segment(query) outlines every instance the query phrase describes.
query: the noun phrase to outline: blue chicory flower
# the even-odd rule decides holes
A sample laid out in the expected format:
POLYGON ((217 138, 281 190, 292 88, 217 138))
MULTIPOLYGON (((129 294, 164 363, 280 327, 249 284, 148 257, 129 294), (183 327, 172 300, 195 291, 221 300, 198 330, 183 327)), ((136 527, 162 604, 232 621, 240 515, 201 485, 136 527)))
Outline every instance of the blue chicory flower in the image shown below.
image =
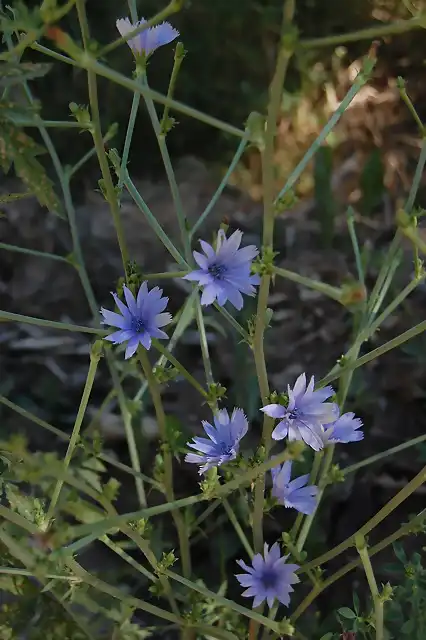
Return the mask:
POLYGON ((185 458, 185 462, 195 463, 201 465, 198 473, 203 474, 209 469, 235 459, 239 450, 240 441, 247 432, 248 428, 248 421, 242 409, 235 408, 230 418, 226 409, 219 410, 214 417, 214 426, 206 421, 201 422, 205 431, 209 439, 198 437, 193 438, 193 442, 187 442, 188 446, 198 451, 198 454, 188 453, 185 458))
POLYGON ((291 585, 300 581, 295 572, 300 567, 295 564, 285 564, 288 555, 281 557, 279 544, 275 543, 269 550, 265 542, 263 558, 260 553, 256 554, 253 558, 251 567, 241 560, 237 561, 246 573, 236 575, 237 579, 243 587, 247 587, 246 591, 242 592, 243 597, 254 597, 253 608, 258 607, 265 599, 270 607, 272 607, 274 600, 278 599, 283 605, 288 606, 290 602, 290 593, 294 591, 291 585))
POLYGON ((288 460, 281 465, 271 469, 271 473, 273 482, 272 495, 278 499, 278 501, 288 508, 293 508, 302 513, 308 515, 312 514, 315 509, 318 490, 317 486, 312 485, 308 485, 309 478, 308 474, 300 476, 290 482, 292 465, 292 461, 288 460))
POLYGON ((302 440, 315 451, 319 451, 324 447, 322 425, 326 425, 336 420, 338 413, 338 404, 325 402, 325 400, 334 394, 334 389, 330 386, 314 391, 314 377, 312 376, 308 386, 306 386, 306 376, 304 372, 297 379, 292 390, 288 385, 288 396, 289 400, 287 408, 277 403, 264 406, 261 410, 269 416, 280 420, 272 434, 272 439, 281 440, 288 435, 289 441, 302 440))
MULTIPOLYGON (((162 46, 168 44, 174 40, 179 36, 179 32, 175 29, 166 21, 153 27, 149 28, 127 41, 128 44, 135 56, 139 55, 143 55, 147 58, 157 49, 162 46)), ((116 20, 116 26, 121 36, 125 36, 141 25, 145 24, 147 21, 143 18, 139 21, 133 24, 128 17, 116 20)))
POLYGON ((364 438, 364 434, 361 428, 363 425, 361 419, 357 418, 353 412, 348 412, 343 414, 336 420, 332 423, 323 426, 323 440, 325 445, 329 444, 357 442, 364 438))
POLYGON ((229 300, 239 311, 243 306, 243 299, 241 293, 254 296, 255 292, 254 285, 260 284, 260 276, 250 274, 252 260, 259 254, 257 249, 253 244, 239 249, 243 233, 237 229, 227 240, 224 230, 218 231, 216 250, 210 245, 201 239, 200 243, 205 255, 194 250, 193 255, 200 268, 187 274, 184 279, 198 282, 203 288, 201 300, 201 305, 210 305, 216 300, 221 307, 229 300))
POLYGON ((101 313, 104 319, 103 324, 112 326, 119 329, 105 338, 115 344, 119 344, 128 341, 125 355, 126 359, 130 358, 136 351, 140 343, 148 350, 151 345, 151 338, 168 338, 167 334, 159 328, 170 323, 172 318, 171 313, 162 313, 167 306, 168 298, 162 296, 163 290, 156 287, 148 291, 147 282, 143 282, 138 292, 136 299, 125 284, 123 290, 127 306, 119 299, 116 293, 111 293, 121 314, 102 308, 101 313))

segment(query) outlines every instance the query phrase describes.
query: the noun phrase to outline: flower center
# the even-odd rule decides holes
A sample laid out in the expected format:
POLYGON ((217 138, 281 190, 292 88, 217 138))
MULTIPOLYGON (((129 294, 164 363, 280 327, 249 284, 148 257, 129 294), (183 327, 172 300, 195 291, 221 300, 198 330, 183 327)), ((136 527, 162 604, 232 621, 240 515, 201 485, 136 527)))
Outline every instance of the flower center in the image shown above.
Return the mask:
POLYGON ((143 320, 139 318, 132 318, 131 325, 131 329, 137 333, 142 333, 145 329, 145 324, 143 320))
POLYGON ((271 568, 264 568, 262 573, 261 580, 262 584, 265 589, 272 589, 276 587, 277 583, 277 575, 276 571, 271 568))
POLYGON ((223 279, 223 276, 226 271, 226 267, 223 265, 217 264, 213 264, 209 266, 208 271, 214 278, 219 279, 223 279))
POLYGON ((300 413, 301 413, 299 409, 296 408, 289 412, 287 417, 290 419, 296 419, 300 417, 300 413))
POLYGON ((221 454, 222 455, 230 455, 232 447, 228 444, 220 441, 219 446, 221 454))

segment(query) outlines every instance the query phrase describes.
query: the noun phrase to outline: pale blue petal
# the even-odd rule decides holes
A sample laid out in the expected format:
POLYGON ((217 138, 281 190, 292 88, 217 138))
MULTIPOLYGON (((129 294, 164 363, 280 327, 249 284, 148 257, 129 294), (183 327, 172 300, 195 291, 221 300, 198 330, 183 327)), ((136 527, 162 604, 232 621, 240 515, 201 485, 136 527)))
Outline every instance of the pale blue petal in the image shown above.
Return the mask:
POLYGON ((105 324, 122 329, 126 329, 129 323, 128 319, 121 315, 103 308, 101 308, 101 313, 104 319, 105 320, 101 324, 105 324))

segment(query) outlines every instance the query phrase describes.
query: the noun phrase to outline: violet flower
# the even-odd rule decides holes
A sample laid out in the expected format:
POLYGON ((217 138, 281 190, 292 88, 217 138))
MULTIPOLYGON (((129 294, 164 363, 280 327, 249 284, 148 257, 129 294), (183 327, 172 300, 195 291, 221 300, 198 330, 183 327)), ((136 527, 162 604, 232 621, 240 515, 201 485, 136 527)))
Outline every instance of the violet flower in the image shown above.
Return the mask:
MULTIPOLYGON (((174 40, 179 36, 179 32, 175 29, 166 21, 153 27, 147 29, 127 41, 127 43, 135 56, 144 55, 147 59, 157 49, 162 46, 168 44, 174 40)), ((139 21, 133 24, 128 17, 116 20, 116 26, 121 36, 125 36, 141 25, 145 24, 148 21, 143 18, 139 21)))
POLYGON ((361 428, 363 425, 361 419, 357 418, 353 412, 348 412, 341 415, 338 419, 331 423, 323 426, 323 441, 326 446, 328 444, 358 442, 364 438, 364 434, 361 428))
POLYGON ((308 485, 309 478, 308 474, 300 476, 291 481, 292 460, 288 460, 281 465, 271 469, 271 473, 273 482, 272 495, 277 498, 279 502, 288 508, 293 508, 302 513, 308 515, 312 514, 315 510, 318 488, 313 485, 308 485))
POLYGON ((159 328, 171 323, 172 317, 170 313, 161 313, 167 307, 168 297, 162 297, 163 290, 155 287, 149 292, 147 282, 143 282, 137 295, 136 299, 125 284, 123 290, 127 306, 119 299, 116 293, 111 292, 121 314, 102 308, 101 313, 104 319, 103 324, 112 326, 119 329, 105 338, 115 344, 119 344, 128 341, 125 356, 126 360, 136 352, 139 344, 143 345, 147 350, 151 347, 151 338, 168 338, 167 334, 159 328))
POLYGON ((331 385, 314 391, 314 377, 312 376, 308 386, 306 386, 306 376, 304 372, 297 379, 292 390, 288 385, 288 395, 289 401, 287 407, 277 404, 266 405, 261 410, 269 416, 280 420, 272 434, 272 439, 281 440, 287 436, 290 441, 302 440, 315 451, 319 451, 324 447, 322 425, 326 425, 334 421, 338 415, 338 404, 323 402, 335 393, 331 385))
POLYGON ((290 593, 294 591, 291 585, 301 581, 295 573, 299 566, 295 564, 284 564, 289 555, 281 557, 279 544, 275 543, 268 551, 268 546, 265 542, 263 558, 260 553, 256 554, 253 558, 251 567, 241 560, 237 561, 246 573, 236 575, 237 579, 243 587, 248 588, 242 593, 243 597, 254 597, 253 604, 253 608, 258 607, 265 599, 271 608, 276 598, 284 605, 288 606, 290 602, 290 593))
POLYGON ((210 305, 216 300, 221 307, 229 300, 239 311, 243 306, 243 298, 241 293, 252 296, 256 295, 254 285, 260 284, 260 276, 250 274, 252 260, 258 255, 258 250, 253 244, 239 249, 243 233, 237 229, 228 239, 222 229, 218 231, 216 250, 205 241, 199 240, 205 255, 194 250, 193 255, 200 268, 187 274, 184 279, 198 282, 203 288, 201 300, 201 305, 210 305))
POLYGON ((205 431, 209 439, 200 437, 193 438, 193 442, 188 442, 187 445, 193 449, 197 450, 198 454, 188 453, 185 458, 185 462, 200 464, 199 474, 203 474, 209 469, 220 465, 236 458, 239 450, 240 441, 247 432, 248 428, 248 421, 242 409, 235 408, 230 418, 226 409, 219 410, 214 417, 214 426, 206 421, 201 422, 205 431))

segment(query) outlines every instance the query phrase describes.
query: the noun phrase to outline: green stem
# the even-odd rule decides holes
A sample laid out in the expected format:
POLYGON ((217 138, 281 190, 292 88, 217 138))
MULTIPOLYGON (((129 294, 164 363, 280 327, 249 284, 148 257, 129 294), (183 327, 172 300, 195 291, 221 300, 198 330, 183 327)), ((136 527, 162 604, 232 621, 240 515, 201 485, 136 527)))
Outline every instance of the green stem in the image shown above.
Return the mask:
MULTIPOLYGON (((310 475, 309 484, 311 485, 315 485, 324 455, 324 450, 315 452, 312 468, 310 475)), ((297 537, 300 527, 303 521, 303 513, 298 513, 295 522, 291 531, 291 540, 295 541, 297 537)), ((297 543, 301 543, 301 548, 303 548, 304 540, 301 536, 297 543)), ((296 549, 299 554, 300 550, 296 544, 296 549)))
POLYGON ((358 278, 360 284, 365 285, 365 278, 360 249, 355 227, 354 214, 353 207, 349 206, 347 210, 346 217, 347 224, 355 258, 357 270, 358 278))
MULTIPOLYGON (((36 116, 39 121, 39 128, 40 134, 49 152, 56 173, 60 183, 73 244, 73 254, 82 286, 90 309, 97 325, 99 325, 99 310, 88 275, 85 264, 78 231, 75 208, 73 204, 70 188, 70 181, 73 171, 66 174, 62 167, 60 160, 52 141, 40 118, 36 116)), ((116 373, 116 368, 112 353, 107 349, 105 356, 117 392, 120 410, 123 416, 123 422, 127 426, 126 417, 127 407, 122 390, 121 384, 116 373)), ((138 496, 140 500, 144 494, 142 482, 145 476, 140 473, 139 460, 133 469, 138 496)), ((34 105, 34 99, 26 82, 24 88, 29 104, 34 105)), ((124 468, 125 464, 117 463, 111 458, 102 454, 103 459, 110 464, 124 468)), ((129 450, 132 451, 133 436, 128 440, 129 450)), ((107 334, 99 329, 97 333, 101 336, 107 334)), ((111 137, 108 132, 104 138, 111 137)), ((129 436, 129 429, 125 435, 129 436)), ((134 463, 134 455, 131 462, 134 463)))
POLYGON ((187 105, 172 99, 147 87, 143 86, 131 79, 97 62, 89 56, 86 56, 78 61, 78 65, 91 70, 98 75, 102 76, 131 91, 140 93, 144 97, 149 97, 154 101, 164 105, 168 105, 170 109, 211 126, 231 135, 242 138, 246 135, 244 131, 237 128, 216 118, 195 109, 187 105))
MULTIPOLYGON (((262 156, 262 171, 264 214, 263 219, 263 237, 262 242, 265 249, 272 251, 275 219, 274 197, 275 189, 274 158, 274 148, 278 117, 280 109, 284 82, 288 64, 293 52, 292 48, 284 47, 284 38, 289 34, 295 10, 295 0, 285 0, 283 8, 283 15, 281 29, 281 41, 274 74, 269 91, 269 100, 262 156)), ((266 325, 266 312, 271 278, 271 274, 263 274, 261 281, 258 298, 256 321, 253 343, 254 358, 262 402, 266 402, 269 395, 269 388, 264 351, 264 336, 266 325)), ((263 515, 265 480, 264 476, 259 476, 256 481, 254 494, 253 533, 254 547, 256 552, 261 552, 263 545, 263 515)), ((266 456, 268 456, 271 444, 271 437, 273 420, 265 415, 263 422, 262 435, 262 440, 266 456)))
POLYGON ((37 257, 44 258, 64 262, 70 265, 70 260, 65 256, 40 251, 8 244, 0 242, 0 249, 5 249, 3 250, 19 253, 30 255, 37 257))
POLYGON ((279 631, 279 624, 260 614, 253 610, 244 607, 216 593, 211 591, 198 582, 194 582, 183 577, 167 569, 164 574, 171 579, 176 581, 185 586, 192 591, 199 593, 210 600, 210 599, 216 602, 227 610, 232 610, 246 617, 256 621, 259 625, 263 625, 278 633, 279 631))
MULTIPOLYGON (((319 478, 317 498, 315 508, 312 514, 308 515, 305 520, 297 542, 298 551, 302 551, 305 542, 308 536, 328 482, 329 473, 333 460, 335 445, 332 444, 327 447, 325 455, 324 462, 319 478)), ((339 386, 337 396, 337 401, 342 413, 353 375, 353 370, 349 370, 339 377, 339 386)), ((348 358, 349 362, 356 360, 362 343, 358 334, 354 343, 348 353, 348 358)))
POLYGON ((352 363, 339 368, 339 371, 333 371, 322 379, 318 384, 319 387, 325 386, 334 380, 338 378, 343 374, 354 370, 375 359, 406 342, 420 334, 426 330, 426 321, 422 321, 422 322, 370 352, 359 358, 352 363))
MULTIPOLYGON (((67 550, 73 553, 80 550, 92 541, 104 533, 115 527, 119 526, 123 521, 127 522, 143 518, 147 519, 162 514, 185 508, 209 499, 202 493, 196 495, 132 512, 104 519, 93 523, 80 525, 73 528, 73 537, 81 535, 86 537, 68 545, 67 550)), ((255 478, 260 474, 264 474, 272 468, 280 464, 289 459, 288 451, 282 451, 280 454, 269 459, 254 468, 249 469, 232 480, 220 486, 216 492, 215 498, 222 498, 230 494, 241 487, 250 485, 255 478)))
MULTIPOLYGON (((96 74, 93 70, 88 68, 87 71, 89 100, 91 113, 92 127, 91 131, 103 180, 104 194, 109 204, 116 232, 122 260, 124 274, 127 275, 127 266, 129 262, 129 256, 122 224, 117 196, 112 179, 104 146, 100 118, 96 74)), ((84 50, 88 49, 89 41, 89 32, 86 12, 85 9, 85 0, 76 0, 76 4, 81 32, 83 37, 84 50)))
POLYGON ((246 343, 250 343, 250 338, 247 332, 235 319, 226 309, 222 307, 216 302, 214 302, 213 305, 215 308, 227 321, 236 331, 246 343))
MULTIPOLYGON (((87 407, 92 389, 102 351, 102 344, 96 342, 92 348, 90 356, 90 364, 80 404, 73 428, 71 436, 63 463, 63 472, 66 473, 70 464, 73 453, 78 441, 81 427, 87 407)), ((64 483, 64 479, 58 479, 54 490, 46 516, 44 530, 47 531, 50 526, 59 497, 64 483)))
POLYGON ((371 310, 369 316, 368 321, 371 322, 380 309, 392 283, 396 272, 401 262, 401 252, 398 250, 395 254, 393 259, 386 271, 385 277, 381 281, 381 287, 377 290, 376 295, 372 295, 368 306, 371 310))
MULTIPOLYGON (((182 42, 178 42, 175 50, 173 67, 169 83, 167 94, 167 99, 172 99, 174 92, 176 84, 179 71, 182 63, 185 56, 185 52, 184 47, 182 42)), ((166 136, 169 130, 169 123, 168 119, 169 109, 168 105, 165 105, 163 114, 160 126, 161 135, 166 136)))
POLYGON ((413 103, 407 93, 405 87, 405 83, 402 78, 398 78, 397 84, 401 98, 406 105, 412 116, 419 130, 420 135, 424 138, 425 129, 421 119, 418 114, 415 108, 413 103))
MULTIPOLYGON (((165 136, 161 133, 161 127, 154 103, 151 97, 144 96, 145 102, 154 132, 156 136, 160 152, 166 173, 180 230, 182 244, 184 249, 184 254, 187 261, 191 261, 191 253, 188 232, 188 225, 182 202, 168 150, 165 136)), ((142 76, 142 84, 149 87, 146 75, 142 76)))
POLYGON ((168 272, 151 273, 147 274, 143 274, 143 278, 146 280, 170 279, 177 279, 183 277, 189 273, 189 271, 166 271, 168 272))
POLYGON ((381 599, 371 562, 367 545, 364 536, 356 536, 355 541, 356 547, 358 552, 366 575, 373 601, 375 613, 375 633, 376 640, 383 640, 384 636, 384 620, 383 603, 381 599))
MULTIPOLYGON (((179 318, 176 325, 167 347, 167 353, 171 354, 179 340, 182 336, 193 320, 194 316, 194 309, 193 311, 195 297, 198 292, 194 289, 191 295, 187 298, 179 315, 179 318)), ((135 402, 140 402, 147 390, 148 386, 145 380, 132 400, 135 402)), ((155 367, 161 367, 165 366, 168 360, 165 355, 161 355, 155 364, 155 367)), ((164 348, 159 340, 158 345, 154 342, 154 347, 158 346, 160 350, 164 348)))
POLYGON ((250 131, 247 129, 239 144, 235 154, 222 180, 213 196, 205 209, 193 226, 190 232, 190 237, 191 239, 204 222, 218 201, 228 183, 230 177, 234 171, 242 156, 250 139, 250 131))
POLYGON ((349 105, 360 90, 368 80, 375 65, 377 59, 368 57, 364 61, 360 71, 355 79, 354 83, 344 98, 336 111, 332 116, 319 135, 290 175, 286 183, 279 193, 275 200, 275 204, 288 193, 300 177, 307 166, 320 147, 322 145, 349 105))
POLYGON ((146 497, 143 480, 140 475, 141 470, 139 456, 134 431, 132 425, 132 417, 128 406, 128 402, 125 395, 116 370, 114 366, 110 371, 114 387, 116 390, 121 413, 131 462, 133 470, 139 475, 134 475, 136 489, 140 506, 143 508, 147 505, 146 497))
POLYGON ((341 302, 342 297, 341 290, 338 288, 316 280, 301 275, 295 272, 279 267, 274 266, 273 270, 275 274, 291 281, 318 292, 339 302, 341 302))
MULTIPOLYGON (((47 128, 57 128, 78 129, 83 130, 90 129, 90 125, 86 125, 75 121, 63 121, 41 120, 43 126, 47 128)), ((15 117, 13 121, 17 126, 24 127, 34 127, 38 128, 40 124, 37 119, 27 120, 23 118, 15 117)))
POLYGON ((359 462, 344 468, 341 471, 345 476, 369 465, 412 447, 422 443, 426 441, 426 434, 422 435, 388 449, 384 451, 369 457, 359 462))
MULTIPOLYGON (((66 168, 65 172, 67 180, 70 181, 73 176, 96 154, 96 148, 92 147, 89 151, 84 154, 73 166, 66 168)), ((114 137, 115 133, 113 125, 103 137, 103 142, 104 144, 114 137)))
POLYGON ((167 360, 177 368, 182 375, 204 398, 208 398, 208 394, 203 388, 178 360, 173 356, 167 348, 162 345, 160 341, 153 339, 153 345, 164 357, 167 360))
POLYGON ((127 168, 128 160, 132 138, 140 101, 140 94, 134 92, 132 101, 131 110, 128 123, 123 150, 121 161, 121 169, 120 176, 118 182, 117 188, 121 191, 123 184, 123 180, 124 172, 127 168))
MULTIPOLYGON (((27 419, 45 429, 60 439, 65 442, 69 442, 69 436, 49 423, 9 400, 3 396, 0 395, 0 403, 27 419)), ((112 466, 124 472, 134 476, 139 477, 146 482, 153 485, 157 489, 159 488, 157 483, 147 476, 116 460, 112 456, 102 453, 98 457, 103 461, 112 466)))
POLYGON ((128 0, 127 5, 128 3, 131 20, 133 24, 137 22, 138 18, 137 9, 137 0, 128 0))
POLYGON ((198 294, 195 302, 196 310, 196 318, 200 339, 200 344, 201 350, 207 385, 209 387, 214 384, 214 380, 213 376, 208 344, 204 321, 200 299, 198 294))
POLYGON ((107 583, 94 576, 81 567, 72 557, 67 557, 65 562, 73 572, 76 575, 82 579, 82 581, 99 591, 105 593, 118 600, 136 608, 146 612, 161 619, 167 620, 179 626, 183 626, 183 620, 174 614, 132 596, 122 591, 122 590, 107 583))
POLYGON ((426 274, 422 273, 419 277, 412 280, 392 301, 376 319, 376 320, 369 325, 360 335, 360 340, 366 340, 373 336, 389 315, 391 315, 397 308, 414 290, 420 283, 424 281, 426 274))
POLYGON ((226 497, 223 501, 223 505, 230 521, 234 528, 239 538, 241 543, 245 549, 250 558, 253 560, 254 552, 237 518, 237 517, 229 503, 226 497))
MULTIPOLYGON (((162 451, 164 458, 164 488, 167 501, 172 504, 175 500, 173 485, 173 458, 167 440, 167 434, 166 417, 162 402, 160 389, 153 373, 152 368, 146 350, 140 346, 138 353, 142 368, 148 384, 155 411, 162 444, 162 451)), ((185 522, 181 513, 173 511, 172 514, 178 535, 183 573, 187 577, 191 575, 191 560, 189 546, 189 539, 187 535, 185 522)))
POLYGON ((420 16, 407 20, 401 20, 395 21, 389 24, 380 24, 353 32, 320 38, 301 40, 300 47, 304 49, 309 48, 329 47, 330 46, 336 47, 342 44, 364 40, 372 41, 378 38, 405 33, 415 29, 425 28, 426 20, 424 16, 420 16))
POLYGON ((317 558, 308 563, 304 566, 304 570, 310 569, 328 562, 339 555, 354 544, 355 535, 366 535, 378 525, 424 483, 426 479, 426 466, 408 483, 381 509, 356 532, 338 545, 317 558))
POLYGON ((124 551, 119 545, 114 542, 106 535, 101 536, 99 540, 103 543, 112 551, 125 561, 125 562, 131 566, 149 580, 155 583, 157 580, 156 576, 139 563, 131 556, 124 551))
MULTIPOLYGON (((361 565, 361 560, 358 558, 346 564, 333 574, 326 580, 316 586, 300 604, 292 616, 292 621, 295 622, 314 600, 318 595, 332 584, 351 571, 361 565)), ((370 558, 412 531, 415 531, 417 526, 421 525, 424 521, 426 516, 426 510, 424 510, 402 526, 392 534, 391 534, 369 549, 369 554, 370 558)), ((297 573, 304 573, 309 569, 308 564, 298 569, 297 573)))
POLYGON ((162 228, 161 226, 147 205, 131 180, 127 171, 123 171, 123 182, 137 206, 143 213, 147 221, 159 239, 179 265, 189 271, 189 266, 162 228))
POLYGON ((77 332, 93 334, 104 336, 108 334, 108 332, 101 329, 66 323, 47 320, 0 310, 0 321, 20 322, 48 328, 77 332))
MULTIPOLYGON (((13 557, 20 561, 25 566, 27 570, 31 570, 34 566, 34 556, 3 529, 0 529, 0 540, 6 547, 13 557)), ((83 636, 89 640, 95 640, 86 625, 83 625, 79 617, 75 613, 68 603, 64 601, 64 598, 51 591, 53 597, 59 605, 63 608, 66 613, 73 621, 79 629, 83 636)), ((40 576, 37 571, 36 579, 47 589, 49 577, 45 576, 40 576)))
MULTIPOLYGON (((0 574, 16 576, 30 577, 37 578, 37 576, 34 572, 20 568, 10 567, 0 567, 0 574)), ((81 583, 81 579, 74 576, 67 575, 47 574, 43 577, 50 580, 56 580, 79 584, 81 583)))

